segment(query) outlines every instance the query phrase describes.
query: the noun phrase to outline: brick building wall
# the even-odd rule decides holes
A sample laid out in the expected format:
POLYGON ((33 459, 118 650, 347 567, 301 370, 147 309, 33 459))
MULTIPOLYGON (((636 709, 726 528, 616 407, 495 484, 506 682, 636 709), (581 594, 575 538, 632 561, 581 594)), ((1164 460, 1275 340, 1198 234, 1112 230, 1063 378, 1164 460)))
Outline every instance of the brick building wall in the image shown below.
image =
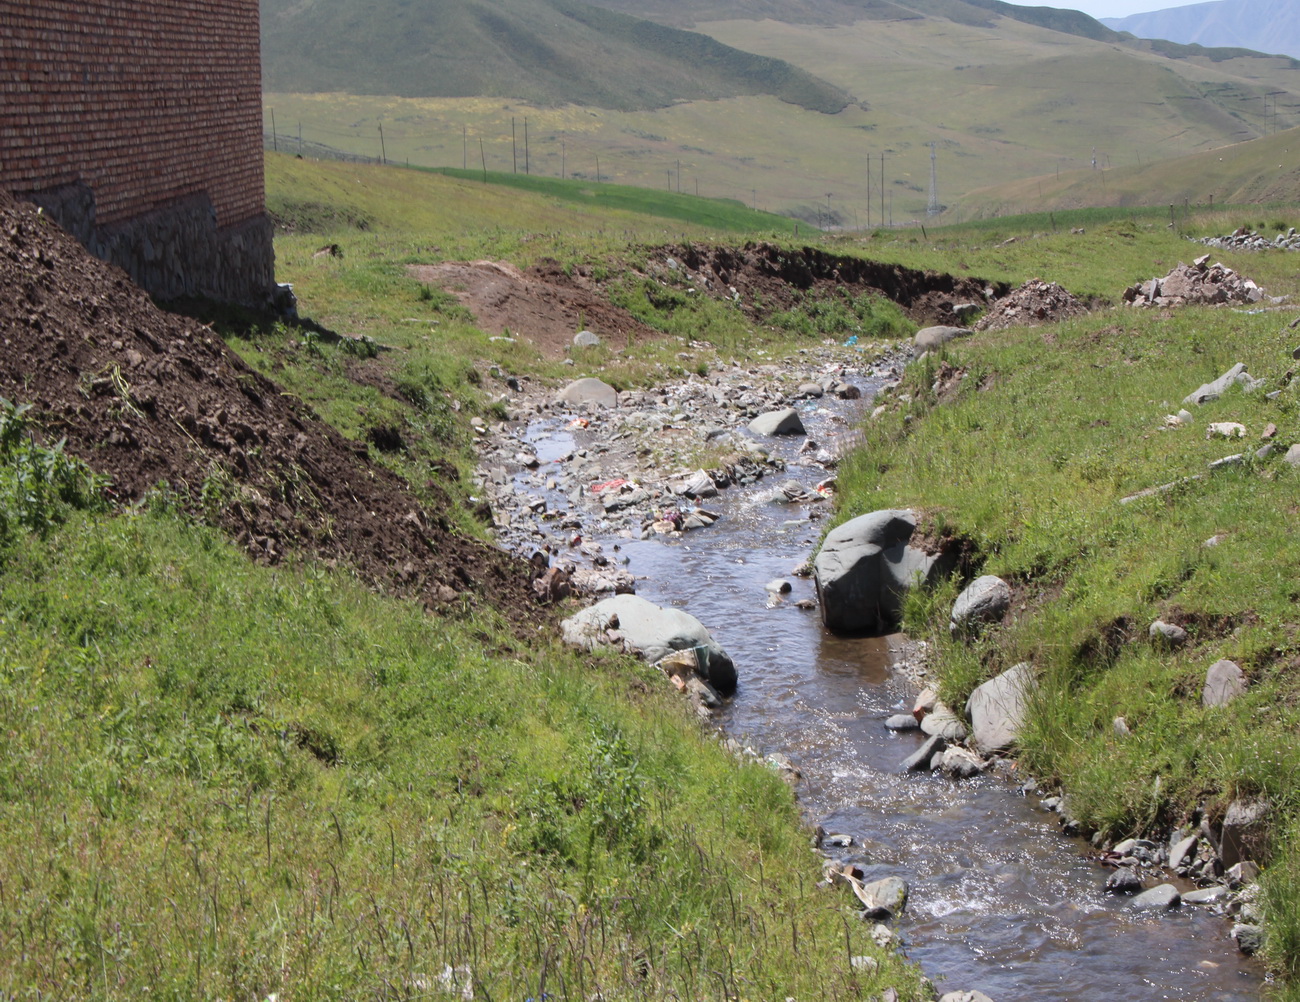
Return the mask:
POLYGON ((194 294, 245 302, 264 300, 273 282, 271 231, 264 209, 259 22, 259 0, 5 0, 0 5, 0 187, 38 202, 100 255, 121 265, 151 292, 164 298, 194 294))

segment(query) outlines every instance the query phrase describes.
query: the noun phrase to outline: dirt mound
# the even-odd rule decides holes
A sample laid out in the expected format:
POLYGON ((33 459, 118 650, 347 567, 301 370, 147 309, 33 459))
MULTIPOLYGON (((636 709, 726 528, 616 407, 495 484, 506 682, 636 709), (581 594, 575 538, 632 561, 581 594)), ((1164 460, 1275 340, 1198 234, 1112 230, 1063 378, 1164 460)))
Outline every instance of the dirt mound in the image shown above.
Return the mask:
POLYGON ((815 247, 792 249, 766 243, 749 243, 736 249, 695 244, 648 248, 652 273, 676 263, 697 288, 716 296, 735 297, 759 317, 794 306, 808 295, 829 296, 842 290, 853 295, 876 293, 897 303, 917 323, 923 325, 959 323, 962 304, 984 304, 988 298, 1006 294, 1010 286, 976 278, 912 269, 853 256, 833 254, 815 247))
POLYGON ((1181 263, 1163 278, 1154 278, 1125 290, 1122 298, 1124 303, 1135 306, 1175 307, 1188 304, 1213 305, 1233 302, 1240 303, 1256 303, 1264 299, 1264 293, 1253 281, 1244 278, 1233 270, 1220 263, 1209 265, 1209 254, 1196 259, 1192 266, 1181 263))
POLYGON ((1057 322, 1072 317, 1085 315, 1088 311, 1086 306, 1057 283, 1032 279, 996 301, 990 310, 973 326, 977 330, 998 330, 1014 326, 1035 326, 1057 322))
POLYGON ((571 277, 557 262, 544 262, 524 271, 506 262, 476 261, 409 266, 408 273, 418 281, 434 284, 450 292, 475 315, 477 326, 491 336, 513 336, 534 345, 546 357, 561 357, 579 330, 589 328, 604 340, 618 345, 663 336, 599 294, 583 273, 571 277))
POLYGON ((114 497, 130 501, 165 480, 189 510, 216 520, 258 559, 274 563, 294 549, 351 564, 368 580, 444 604, 465 590, 492 595, 517 610, 531 610, 528 568, 490 546, 452 534, 443 512, 422 508, 399 477, 370 461, 365 445, 347 441, 294 398, 244 364, 207 326, 160 310, 119 270, 96 259, 34 207, 0 195, 0 346, 0 395, 33 405, 50 438, 67 438, 68 450, 111 478, 114 497))
MULTIPOLYGON (((646 258, 644 270, 610 269, 623 277, 630 275, 693 288, 697 293, 734 300, 757 320, 791 308, 808 297, 821 298, 842 293, 854 295, 876 293, 896 302, 920 325, 958 323, 968 304, 984 305, 989 298, 1007 293, 1010 286, 833 254, 811 247, 793 250, 766 243, 750 243, 740 247, 717 247, 693 244, 637 248, 636 255, 646 258)), ((608 343, 620 345, 663 335, 607 299, 605 282, 596 278, 592 267, 582 265, 570 270, 546 260, 523 271, 505 262, 477 261, 409 266, 410 276, 452 292, 475 316, 478 327, 491 335, 516 337, 529 342, 549 357, 561 356, 579 330, 587 327, 608 343)))

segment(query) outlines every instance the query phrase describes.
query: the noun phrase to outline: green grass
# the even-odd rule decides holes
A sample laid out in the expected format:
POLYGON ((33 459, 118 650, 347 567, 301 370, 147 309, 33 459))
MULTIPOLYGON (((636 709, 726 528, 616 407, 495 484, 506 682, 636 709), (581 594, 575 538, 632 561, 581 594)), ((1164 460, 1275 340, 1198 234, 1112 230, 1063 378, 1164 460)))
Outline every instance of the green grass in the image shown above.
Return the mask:
MULTIPOLYGON (((1294 494, 1298 473, 1276 457, 1210 476, 1206 464, 1232 452, 1254 452, 1267 423, 1276 424, 1281 451, 1300 439, 1300 401, 1290 380, 1293 311, 1263 313, 1229 309, 1138 311, 1120 307, 1067 323, 975 335, 912 367, 886 413, 864 427, 864 447, 841 467, 838 519, 885 507, 912 506, 973 544, 982 573, 1000 574, 1015 587, 1015 622, 974 643, 950 637, 946 618, 957 584, 909 603, 908 629, 931 637, 944 696, 958 706, 976 684, 1021 661, 1032 661, 1043 685, 1019 752, 1024 770, 1067 791, 1072 812, 1088 830, 1114 837, 1165 832, 1201 811, 1215 821, 1235 796, 1267 796, 1279 811, 1273 849, 1279 862, 1266 879, 1270 921, 1268 956, 1274 967, 1294 977, 1300 921, 1290 904, 1297 897, 1294 824, 1300 813, 1300 753, 1291 737, 1300 725, 1300 624, 1296 611, 1300 550, 1294 494), (1192 427, 1164 431, 1163 417, 1178 410, 1183 397, 1239 360, 1269 385, 1251 396, 1235 391, 1194 410, 1192 427), (1207 667, 1219 657, 1237 660, 1251 680, 1248 694, 1224 708, 1203 709, 1199 696, 1207 667), (1176 653, 1152 646, 1146 628, 1156 617, 1185 624, 1192 641, 1176 653), (966 372, 955 396, 938 401, 932 388, 941 364, 966 372), (1206 424, 1230 419, 1248 427, 1246 442, 1208 441, 1206 424), (1142 489, 1199 476, 1166 493, 1121 506, 1119 500, 1142 489), (1120 738, 1111 725, 1121 715, 1133 733, 1120 738)), ((971 264, 990 254, 1033 254, 1036 272, 1084 292, 1123 287, 1144 255, 1146 274, 1163 274, 1184 245, 1156 230, 1144 231, 1140 223, 1105 223, 1076 240, 1089 264, 1070 268, 1056 254, 1067 238, 1043 234, 1003 248, 966 249, 971 264)), ((1277 295, 1300 292, 1291 260, 1281 253, 1242 257, 1277 295)), ((1005 261, 1010 276, 1028 266, 1018 258, 1005 261)))
MULTIPOLYGON (((794 993, 844 998, 881 988, 885 981, 848 973, 846 949, 871 954, 866 928, 812 888, 818 874, 786 785, 761 766, 736 764, 699 730, 653 672, 610 659, 582 660, 543 644, 523 650, 490 614, 459 620, 429 617, 418 605, 376 597, 342 574, 312 566, 260 569, 209 530, 183 524, 160 504, 130 516, 73 518, 44 542, 32 537, 7 550, 0 574, 0 724, 8 737, 0 775, 0 927, 9 946, 0 957, 0 991, 13 997, 37 991, 62 997, 352 998, 370 993, 429 994, 445 966, 468 968, 477 996, 499 998, 603 992, 609 998, 712 994, 719 984, 754 999, 794 993)), ((887 979, 906 989, 916 978, 883 957, 887 979)))
POLYGON ((753 210, 733 199, 706 199, 664 190, 598 182, 594 180, 582 181, 491 171, 487 172, 449 168, 436 168, 437 172, 450 177, 522 190, 595 209, 607 208, 685 222, 695 227, 711 228, 721 232, 793 234, 794 222, 787 218, 753 210))

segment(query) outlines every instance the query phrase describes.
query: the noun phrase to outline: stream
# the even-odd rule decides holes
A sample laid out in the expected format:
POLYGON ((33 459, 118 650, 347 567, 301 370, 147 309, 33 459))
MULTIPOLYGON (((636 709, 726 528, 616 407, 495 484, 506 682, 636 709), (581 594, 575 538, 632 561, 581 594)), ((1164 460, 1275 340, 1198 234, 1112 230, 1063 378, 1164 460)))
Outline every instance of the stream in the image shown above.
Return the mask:
MULTIPOLYGON (((825 631, 816 612, 795 607, 800 598, 815 598, 812 581, 790 573, 812 554, 822 523, 806 520, 807 507, 771 501, 778 484, 793 477, 810 489, 827 475, 821 467, 801 466, 798 438, 763 442, 788 462, 788 473, 722 492, 707 505, 722 516, 716 524, 678 536, 639 540, 593 535, 637 577, 636 594, 660 604, 679 607, 700 619, 738 665, 739 690, 715 719, 725 731, 764 755, 783 752, 803 774, 796 792, 809 823, 854 836, 854 847, 832 852, 863 865, 869 880, 900 875, 910 884, 909 904, 896 925, 906 953, 944 991, 979 989, 998 1002, 1026 999, 1101 1002, 1148 998, 1197 1001, 1259 999, 1265 981, 1262 965, 1240 954, 1229 935, 1229 921, 1203 906, 1186 905, 1165 914, 1138 913, 1103 888, 1110 870, 1086 858, 1087 843, 1060 834, 1055 816, 1003 779, 987 776, 957 782, 937 774, 899 774, 899 763, 925 740, 919 732, 886 731, 884 717, 911 708, 914 685, 895 665, 891 638, 838 637, 825 631), (777 577, 791 580, 794 591, 771 605, 764 585, 777 577)), ((544 464, 590 441, 583 431, 576 443, 565 415, 533 419, 523 437, 544 464)), ((828 401, 804 415, 809 437, 830 442, 845 425, 830 425, 837 402, 828 401)), ((875 391, 871 381, 860 381, 866 398, 875 391)))

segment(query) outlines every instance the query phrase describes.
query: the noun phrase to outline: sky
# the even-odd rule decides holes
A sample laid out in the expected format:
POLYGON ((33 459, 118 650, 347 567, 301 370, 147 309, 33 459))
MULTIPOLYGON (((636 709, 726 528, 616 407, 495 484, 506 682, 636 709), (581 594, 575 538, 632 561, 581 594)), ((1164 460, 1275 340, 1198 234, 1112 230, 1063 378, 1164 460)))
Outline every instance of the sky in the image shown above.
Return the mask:
MULTIPOLYGON (((1041 5, 1080 10, 1096 18, 1105 17, 1122 17, 1136 13, 1141 13, 1200 2, 1200 0, 1072 0, 1048 0, 1044 3, 1040 0, 1041 5)), ((1010 0, 1021 5, 1034 5, 1033 0, 1010 0)))

